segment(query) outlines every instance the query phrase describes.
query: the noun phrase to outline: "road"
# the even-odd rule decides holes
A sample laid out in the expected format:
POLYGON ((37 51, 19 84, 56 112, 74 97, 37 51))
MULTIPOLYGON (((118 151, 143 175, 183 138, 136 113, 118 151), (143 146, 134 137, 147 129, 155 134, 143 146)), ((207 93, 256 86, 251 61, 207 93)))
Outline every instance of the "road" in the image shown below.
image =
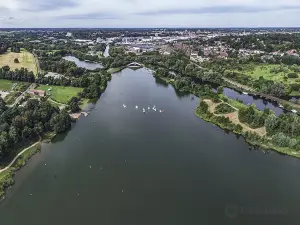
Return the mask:
POLYGON ((20 101, 25 94, 25 92, 26 94, 28 90, 35 89, 37 85, 34 83, 32 83, 21 95, 17 98, 13 104, 7 106, 9 107, 13 107, 20 102, 20 101))
POLYGON ((0 170, 0 174, 1 173, 9 169, 15 162, 18 158, 19 157, 23 154, 28 150, 36 145, 40 143, 40 141, 37 142, 30 146, 26 148, 17 155, 11 162, 8 166, 3 169, 0 170))

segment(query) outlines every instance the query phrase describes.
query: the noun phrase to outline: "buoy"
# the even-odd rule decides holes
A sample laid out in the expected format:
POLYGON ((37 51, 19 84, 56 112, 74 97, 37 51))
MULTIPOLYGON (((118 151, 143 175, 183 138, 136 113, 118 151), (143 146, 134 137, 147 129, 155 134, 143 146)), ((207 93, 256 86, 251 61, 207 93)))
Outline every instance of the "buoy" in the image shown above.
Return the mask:
POLYGON ((92 166, 89 167, 92 168, 92 166))
POLYGON ((31 196, 32 196, 31 192, 30 195, 31 196))
POLYGON ((80 195, 78 192, 78 197, 80 195))
POLYGON ((45 167, 47 165, 45 162, 45 167))
POLYGON ((122 190, 122 194, 124 192, 123 188, 122 190))

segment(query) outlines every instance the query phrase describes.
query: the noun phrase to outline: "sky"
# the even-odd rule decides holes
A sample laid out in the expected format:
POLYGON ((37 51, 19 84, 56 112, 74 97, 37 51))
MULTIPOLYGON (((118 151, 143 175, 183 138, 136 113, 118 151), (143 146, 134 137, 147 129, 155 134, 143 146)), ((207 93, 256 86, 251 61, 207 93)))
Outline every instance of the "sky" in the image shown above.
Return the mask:
POLYGON ((154 27, 258 27, 300 27, 300 0, 0 0, 0 28, 107 28, 111 27, 115 28, 154 27))

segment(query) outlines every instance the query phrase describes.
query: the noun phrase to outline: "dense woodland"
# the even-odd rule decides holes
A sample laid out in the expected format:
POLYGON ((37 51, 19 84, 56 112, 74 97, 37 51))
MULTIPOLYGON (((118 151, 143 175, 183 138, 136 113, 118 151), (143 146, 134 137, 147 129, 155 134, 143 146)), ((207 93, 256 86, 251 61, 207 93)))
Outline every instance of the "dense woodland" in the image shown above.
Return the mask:
POLYGON ((22 145, 22 143, 27 143, 32 140, 36 140, 40 136, 49 131, 59 133, 63 132, 67 130, 71 127, 71 119, 66 111, 61 111, 56 107, 52 105, 47 101, 40 101, 32 99, 28 100, 28 101, 25 107, 20 107, 16 106, 11 108, 6 107, 4 102, 0 97, 0 158, 3 158, 7 156, 13 151, 15 147, 22 145))

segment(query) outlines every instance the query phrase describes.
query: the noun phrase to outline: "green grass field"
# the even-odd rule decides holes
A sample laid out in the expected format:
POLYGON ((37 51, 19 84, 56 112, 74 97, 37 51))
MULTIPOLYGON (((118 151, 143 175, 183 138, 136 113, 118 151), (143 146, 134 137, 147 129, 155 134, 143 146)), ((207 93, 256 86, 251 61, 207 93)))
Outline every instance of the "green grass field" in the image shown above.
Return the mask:
MULTIPOLYGON (((252 78, 257 79, 262 76, 263 78, 268 80, 272 80, 275 82, 281 82, 286 84, 299 83, 300 83, 300 79, 297 78, 292 78, 284 79, 285 76, 290 73, 292 73, 294 72, 287 67, 289 66, 284 66, 286 70, 286 72, 282 72, 276 73, 270 71, 273 69, 277 69, 281 66, 279 65, 274 65, 270 64, 268 65, 253 65, 245 66, 246 69, 242 71, 238 71, 236 72, 240 72, 252 77, 252 78)), ((300 73, 298 73, 299 78, 300 78, 300 73)))
POLYGON ((36 88, 38 90, 42 90, 46 91, 47 94, 50 94, 50 98, 57 102, 66 104, 72 97, 76 97, 80 91, 81 92, 83 90, 82 88, 72 87, 57 86, 53 86, 49 85, 50 86, 45 85, 41 85, 36 88), (48 91, 48 89, 53 89, 50 91, 48 91))
POLYGON ((11 91, 13 86, 13 84, 18 83, 14 81, 4 80, 0 79, 0 90, 3 91, 11 91))
POLYGON ((30 53, 23 49, 22 48, 20 53, 8 52, 4 54, 0 55, 0 67, 7 66, 8 66, 12 69, 11 70, 19 69, 23 67, 28 69, 29 71, 33 71, 34 74, 37 74, 37 67, 34 55, 30 53), (18 57, 19 63, 14 63, 14 59, 18 57))

